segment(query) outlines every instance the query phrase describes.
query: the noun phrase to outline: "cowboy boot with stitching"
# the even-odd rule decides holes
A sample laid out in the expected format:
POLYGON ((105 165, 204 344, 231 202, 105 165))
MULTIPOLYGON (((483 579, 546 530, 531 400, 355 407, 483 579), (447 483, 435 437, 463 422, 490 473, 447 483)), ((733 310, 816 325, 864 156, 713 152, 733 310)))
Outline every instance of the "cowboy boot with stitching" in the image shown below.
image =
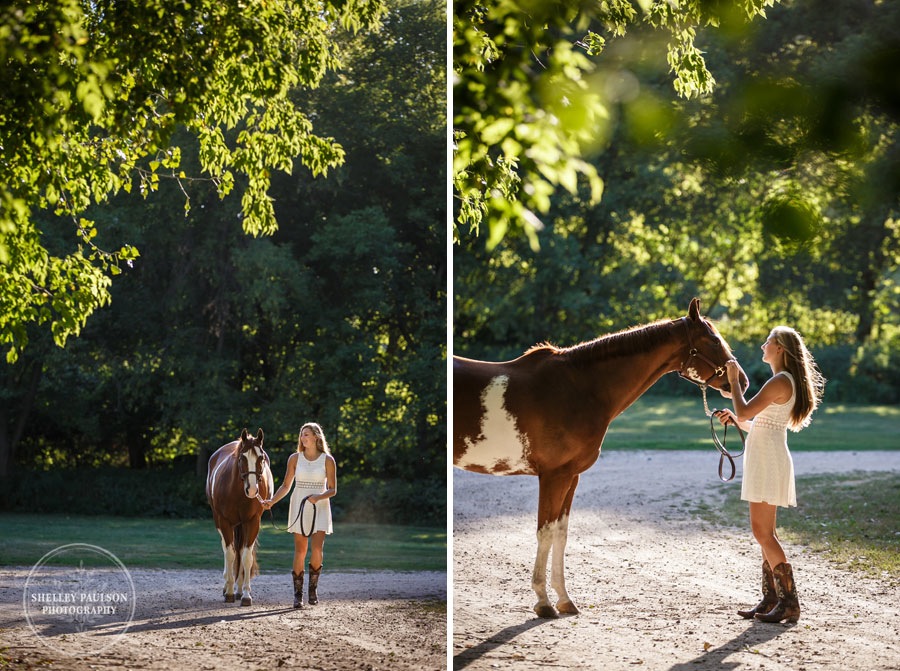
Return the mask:
POLYGON ((303 594, 304 572, 302 571, 298 573, 292 571, 294 591, 294 597, 293 608, 302 608, 303 604, 303 594))
POLYGON ((322 568, 321 564, 318 569, 314 569, 310 564, 309 571, 309 596, 308 601, 310 605, 316 605, 318 602, 317 591, 318 581, 322 568))
POLYGON ((767 560, 762 565, 763 574, 762 577, 762 599, 754 608, 747 610, 741 610, 737 611, 738 615, 746 619, 752 619, 757 613, 766 614, 777 604, 778 599, 772 570, 767 560))
POLYGON ((800 607, 792 572, 792 566, 788 563, 781 563, 772 570, 774 576, 778 597, 778 602, 772 610, 765 614, 759 613, 755 615, 756 619, 771 623, 785 621, 793 623, 798 621, 800 614, 800 607))

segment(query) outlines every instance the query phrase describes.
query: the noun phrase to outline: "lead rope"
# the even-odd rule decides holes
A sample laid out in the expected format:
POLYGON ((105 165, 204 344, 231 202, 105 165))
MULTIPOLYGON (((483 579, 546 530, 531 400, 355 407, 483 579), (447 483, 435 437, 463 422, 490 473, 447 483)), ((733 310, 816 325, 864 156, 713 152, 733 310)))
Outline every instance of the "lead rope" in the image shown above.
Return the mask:
MULTIPOLYGON (((311 504, 313 513, 309 532, 306 532, 302 519, 305 507, 311 495, 308 495, 301 500, 298 512, 294 519, 287 527, 283 529, 277 525, 271 508, 268 509, 272 526, 279 531, 287 531, 300 519, 299 529, 299 533, 306 537, 310 537, 315 529, 317 514, 317 508, 316 504, 311 504)), ((262 503, 261 497, 257 493, 257 499, 262 503)))
POLYGON ((720 440, 716 432, 714 424, 715 420, 714 413, 718 412, 718 409, 709 410, 706 393, 707 385, 705 384, 700 385, 705 413, 710 421, 710 428, 713 441, 717 449, 720 453, 720 457, 718 469, 718 475, 721 481, 728 482, 734 478, 736 473, 736 467, 733 458, 742 456, 745 448, 745 435, 740 426, 735 425, 740 437, 742 447, 739 453, 733 454, 728 451, 725 445, 727 438, 728 424, 724 425, 724 430, 722 439, 720 440), (731 475, 727 478, 723 476, 724 459, 728 459, 731 469, 731 475))

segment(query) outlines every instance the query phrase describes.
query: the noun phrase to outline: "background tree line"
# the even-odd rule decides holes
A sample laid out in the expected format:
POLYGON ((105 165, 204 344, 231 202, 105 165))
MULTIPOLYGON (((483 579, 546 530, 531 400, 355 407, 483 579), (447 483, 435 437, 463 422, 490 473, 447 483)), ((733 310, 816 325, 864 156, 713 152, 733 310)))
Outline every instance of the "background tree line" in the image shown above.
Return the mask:
MULTIPOLYGON (((835 5, 814 0, 790 0, 766 10, 765 21, 725 23, 698 30, 695 40, 716 83, 712 92, 685 99, 674 96, 665 45, 653 29, 637 27, 608 44, 586 78, 588 90, 606 110, 605 117, 591 116, 590 134, 598 144, 583 155, 605 184, 598 204, 586 179, 573 190, 557 189, 547 215, 532 233, 541 251, 523 236, 492 237, 487 225, 476 236, 462 235, 454 257, 454 351, 463 355, 496 359, 513 358, 533 343, 548 339, 564 346, 646 321, 682 315, 691 297, 699 296, 750 372, 764 376, 757 347, 775 323, 793 324, 806 336, 828 379, 827 400, 900 402, 900 230, 897 223, 900 188, 900 99, 895 74, 900 66, 900 9, 896 4, 856 0, 835 5)), ((688 393, 694 391, 666 378, 661 385, 688 393)))
MULTIPOLYGON (((346 154, 343 165, 316 179, 298 157, 291 174, 272 173, 270 194, 280 230, 268 238, 246 237, 240 197, 221 197, 213 181, 160 179, 153 198, 122 194, 89 212, 98 225, 97 241, 124 239, 141 250, 141 256, 111 284, 112 303, 89 318, 80 336, 59 349, 47 331, 31 326, 28 346, 14 364, 3 364, 0 419, 0 473, 22 479, 21 471, 106 466, 183 471, 191 489, 210 452, 246 428, 263 427, 277 480, 305 420, 322 423, 338 464, 344 506, 358 497, 360 505, 401 509, 412 500, 417 519, 442 522, 445 503, 446 286, 445 207, 445 4, 391 0, 378 34, 335 33, 344 67, 326 75, 318 89, 296 88, 289 96, 314 124, 317 134, 337 140, 346 154)), ((183 136, 182 171, 197 174, 200 145, 183 136)), ((35 504, 36 490, 20 491, 10 505, 35 504)), ((45 220, 46 239, 52 247, 54 227, 45 220)), ((183 482, 176 489, 159 497, 186 495, 183 482)), ((188 497, 202 508, 202 487, 188 497)), ((57 486, 70 478, 48 475, 57 486)), ((168 514, 185 510, 173 502, 168 514)))

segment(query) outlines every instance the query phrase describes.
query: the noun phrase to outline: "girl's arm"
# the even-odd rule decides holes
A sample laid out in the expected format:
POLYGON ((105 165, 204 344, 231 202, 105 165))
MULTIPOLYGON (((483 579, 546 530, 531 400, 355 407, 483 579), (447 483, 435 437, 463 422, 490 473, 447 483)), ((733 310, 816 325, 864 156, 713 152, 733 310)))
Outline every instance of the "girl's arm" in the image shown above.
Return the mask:
POLYGON ((337 489, 336 482, 336 464, 334 458, 330 455, 326 455, 326 481, 327 489, 320 494, 309 497, 313 503, 333 497, 336 493, 337 489))
POLYGON ((776 374, 765 383, 757 394, 748 401, 740 390, 739 378, 742 371, 740 365, 733 360, 726 363, 727 373, 731 390, 735 416, 742 425, 755 417, 760 412, 773 403, 783 403, 790 399, 792 391, 790 380, 780 374, 776 374))
POLYGON ((289 456, 287 464, 286 473, 283 481, 281 485, 271 498, 263 503, 264 509, 269 509, 289 492, 293 484, 294 479, 298 453, 294 453, 289 456))

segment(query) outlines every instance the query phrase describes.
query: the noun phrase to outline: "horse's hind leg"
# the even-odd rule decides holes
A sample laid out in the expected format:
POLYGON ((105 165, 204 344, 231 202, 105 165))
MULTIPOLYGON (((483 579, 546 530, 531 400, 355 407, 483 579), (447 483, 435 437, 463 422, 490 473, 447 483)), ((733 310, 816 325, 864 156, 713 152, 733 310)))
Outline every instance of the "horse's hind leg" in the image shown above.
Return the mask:
POLYGON ((573 614, 578 614, 579 610, 568 594, 565 585, 565 554, 569 519, 569 515, 575 491, 580 477, 576 475, 572 480, 563 504, 562 515, 555 527, 553 539, 551 573, 551 585, 557 593, 559 599, 556 606, 560 613, 573 614))

